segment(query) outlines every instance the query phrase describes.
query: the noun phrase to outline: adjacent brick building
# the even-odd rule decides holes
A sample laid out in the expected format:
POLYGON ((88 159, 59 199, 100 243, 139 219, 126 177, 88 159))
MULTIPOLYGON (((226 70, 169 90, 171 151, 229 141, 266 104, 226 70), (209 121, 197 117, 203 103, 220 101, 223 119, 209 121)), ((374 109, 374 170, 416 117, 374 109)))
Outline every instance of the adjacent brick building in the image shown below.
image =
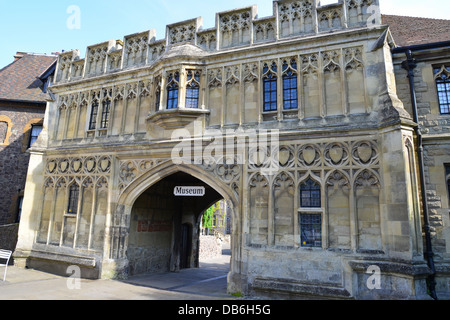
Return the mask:
POLYGON ((0 247, 13 249, 15 245, 14 239, 10 239, 17 227, 13 225, 18 222, 20 218, 21 205, 28 167, 29 157, 28 149, 37 137, 42 127, 45 112, 47 96, 46 89, 51 79, 56 62, 56 55, 41 55, 17 52, 13 62, 0 70, 0 190, 0 234, 4 235, 0 239, 0 247))

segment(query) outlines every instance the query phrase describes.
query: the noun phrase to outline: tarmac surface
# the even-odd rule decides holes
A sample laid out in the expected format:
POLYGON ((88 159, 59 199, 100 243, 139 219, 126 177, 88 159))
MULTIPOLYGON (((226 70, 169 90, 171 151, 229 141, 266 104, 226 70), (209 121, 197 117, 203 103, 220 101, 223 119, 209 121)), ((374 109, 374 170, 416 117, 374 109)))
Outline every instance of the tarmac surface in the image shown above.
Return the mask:
POLYGON ((225 254, 220 257, 200 262, 200 269, 185 269, 178 273, 162 273, 133 276, 126 280, 86 280, 82 279, 77 283, 73 279, 29 269, 23 269, 8 265, 6 282, 2 282, 4 269, 0 267, 0 300, 175 300, 233 300, 237 298, 227 294, 227 276, 229 271, 230 255, 225 254))

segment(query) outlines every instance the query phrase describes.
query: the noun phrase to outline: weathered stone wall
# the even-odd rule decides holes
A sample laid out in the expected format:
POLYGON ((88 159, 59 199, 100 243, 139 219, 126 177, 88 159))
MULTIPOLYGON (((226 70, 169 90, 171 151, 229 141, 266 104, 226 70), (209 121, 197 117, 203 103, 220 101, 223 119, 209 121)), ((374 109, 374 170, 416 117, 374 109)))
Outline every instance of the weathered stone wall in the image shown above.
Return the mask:
POLYGON ((199 260, 201 261, 217 257, 222 255, 222 241, 215 236, 205 236, 201 235, 200 239, 199 260))
MULTIPOLYGON (((448 279, 450 272, 448 264, 450 257, 450 220, 449 216, 450 204, 450 197, 447 182, 450 177, 446 173, 446 165, 450 164, 450 117, 446 114, 441 114, 434 70, 450 65, 450 58, 447 53, 443 54, 439 49, 413 52, 413 57, 417 63, 414 72, 414 88, 416 96, 419 125, 423 136, 426 195, 428 204, 428 211, 432 241, 432 246, 437 273, 437 286, 438 296, 448 298, 450 290, 450 283, 448 279)), ((395 63, 396 79, 399 98, 403 101, 407 110, 412 114, 412 107, 409 80, 407 72, 400 64, 407 59, 405 54, 395 54, 395 63)))
MULTIPOLYGON (((148 269, 152 254, 164 259, 166 244, 152 247, 142 228, 149 230, 145 222, 146 209, 163 212, 177 204, 184 209, 173 215, 172 260, 176 260, 180 230, 189 223, 193 228, 192 267, 198 259, 197 236, 198 215, 216 200, 212 197, 197 203, 176 199, 158 208, 140 197, 157 184, 172 176, 184 182, 200 181, 226 200, 233 214, 231 271, 229 278, 229 291, 246 293, 252 290, 282 290, 348 297, 361 297, 367 290, 367 262, 380 265, 392 281, 384 279, 384 283, 400 283, 403 276, 409 279, 397 297, 414 298, 422 294, 426 267, 422 251, 416 180, 413 175, 415 166, 414 157, 408 155, 407 141, 413 154, 412 123, 396 94, 391 53, 386 36, 386 27, 352 28, 365 25, 362 4, 347 1, 319 8, 316 0, 276 2, 274 16, 258 21, 254 7, 219 13, 216 28, 197 35, 200 19, 191 20, 168 26, 168 40, 155 42, 151 31, 125 37, 123 44, 111 41, 88 47, 85 60, 80 59, 79 51, 64 52, 59 58, 56 83, 51 89, 56 97, 47 110, 46 141, 32 155, 37 174, 29 177, 27 197, 37 205, 25 208, 27 220, 21 227, 20 250, 24 258, 37 247, 28 231, 39 229, 38 240, 44 251, 63 250, 81 257, 95 249, 104 256, 100 264, 104 277, 124 273, 130 261, 140 271, 148 269), (283 84, 287 72, 297 80, 297 107, 292 109, 285 108, 283 84), (187 108, 188 74, 200 73, 197 108, 187 108), (310 178, 320 193, 315 206, 302 205, 302 186, 310 178), (71 185, 80 185, 79 215, 67 215, 68 192, 71 185), (264 80, 275 79, 276 99, 273 110, 264 110, 264 80), (110 120, 105 127, 89 128, 92 110, 97 111, 97 124, 107 106, 111 106, 110 120), (178 90, 177 108, 168 108, 169 93, 175 86, 178 90), (306 216, 319 217, 312 230, 300 222, 306 216), (302 239, 307 232, 316 234, 311 247, 302 239), (274 131, 275 147, 262 144, 274 131), (223 143, 231 150, 232 155, 220 153, 223 143), (82 197, 93 200, 84 208, 82 197), (265 171, 267 162, 276 167, 265 171), (305 19, 291 19, 302 13, 305 19), (219 38, 203 38, 207 33, 219 38)), ((375 297, 391 297, 396 288, 393 284, 375 297)), ((217 252, 211 238, 205 251, 217 252)), ((176 270, 176 262, 171 261, 171 270, 176 270)))
MULTIPOLYGON (((449 138, 450 126, 449 116, 440 114, 439 102, 433 69, 446 62, 441 59, 435 59, 427 53, 423 53, 423 58, 421 54, 415 54, 417 61, 417 66, 414 70, 414 87, 416 94, 419 123, 423 135, 424 145, 424 155, 425 175, 430 223, 433 240, 433 249, 437 259, 448 259, 450 255, 450 222, 448 212, 450 207, 447 186, 445 167, 450 161, 450 142, 449 138)), ((401 61, 407 60, 405 55, 397 55, 395 68, 398 96, 404 103, 407 110, 412 114, 412 108, 409 82, 407 71, 401 67, 401 61)))
POLYGON ((45 110, 45 106, 37 106, 33 107, 29 105, 19 104, 8 104, 2 101, 0 104, 0 124, 2 124, 2 128, 6 128, 4 136, 0 136, 0 186, 2 186, 2 191, 0 194, 0 224, 15 223, 17 218, 18 202, 19 196, 23 196, 28 168, 29 155, 27 151, 30 136, 31 122, 35 123, 43 120, 45 110))
POLYGON ((14 250, 16 246, 18 234, 19 224, 11 224, 9 225, 4 225, 0 226, 0 249, 14 251, 14 250))

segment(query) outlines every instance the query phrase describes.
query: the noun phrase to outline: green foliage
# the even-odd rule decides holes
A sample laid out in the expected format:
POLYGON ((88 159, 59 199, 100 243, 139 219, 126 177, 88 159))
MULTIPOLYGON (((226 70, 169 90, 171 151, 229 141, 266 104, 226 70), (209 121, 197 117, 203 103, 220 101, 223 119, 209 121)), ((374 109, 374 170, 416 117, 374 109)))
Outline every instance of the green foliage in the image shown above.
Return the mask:
POLYGON ((210 208, 206 210, 204 216, 203 214, 203 219, 202 223, 203 227, 207 229, 211 229, 213 226, 213 218, 214 212, 215 212, 213 207, 210 208))
POLYGON ((221 216, 220 225, 215 225, 214 220, 214 216, 217 216, 220 211, 221 211, 220 206, 220 201, 208 208, 205 212, 202 218, 202 224, 203 228, 207 229, 211 229, 215 227, 224 227, 224 223, 226 214, 226 210, 224 210, 221 214, 221 216))

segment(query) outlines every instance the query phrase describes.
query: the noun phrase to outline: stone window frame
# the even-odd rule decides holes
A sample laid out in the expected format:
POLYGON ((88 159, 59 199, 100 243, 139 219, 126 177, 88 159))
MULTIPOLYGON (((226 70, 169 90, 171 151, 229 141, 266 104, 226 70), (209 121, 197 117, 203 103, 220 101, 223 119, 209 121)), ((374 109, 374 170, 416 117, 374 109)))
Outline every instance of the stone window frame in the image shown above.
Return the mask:
POLYGON ((450 163, 448 163, 444 165, 445 169, 445 178, 446 182, 447 190, 449 205, 450 207, 450 163))
POLYGON ((324 238, 324 231, 326 230, 325 219, 325 210, 323 207, 324 202, 322 198, 323 196, 322 183, 313 175, 308 175, 298 183, 298 208, 297 210, 298 216, 299 240, 298 239, 301 248, 314 249, 324 249, 324 245, 326 240, 324 238), (302 218, 306 215, 316 215, 320 216, 320 244, 314 245, 303 244, 303 232, 304 228, 302 224, 302 218), (310 180, 317 186, 320 193, 318 198, 320 201, 320 205, 314 206, 302 206, 302 186, 309 182, 310 180))
POLYGON ((30 146, 32 130, 33 126, 40 125, 43 127, 44 119, 42 118, 33 118, 24 126, 23 133, 22 148, 22 152, 26 152, 31 146, 31 144, 30 146))
POLYGON ((100 104, 99 100, 96 98, 94 98, 91 103, 90 114, 89 122, 88 127, 88 131, 93 131, 97 130, 97 117, 99 112, 100 104))
POLYGON ((262 79, 262 83, 263 89, 262 87, 263 97, 263 112, 266 113, 277 112, 278 108, 278 71, 279 67, 277 61, 271 61, 263 63, 262 70, 263 74, 262 79))
POLYGON ((283 59, 282 72, 283 94, 283 110, 287 111, 292 110, 298 110, 299 106, 299 95, 298 86, 299 82, 298 75, 298 62, 296 57, 291 58, 283 59), (293 103, 296 106, 292 107, 293 103))
POLYGON ((102 102, 101 118, 100 123, 100 130, 104 130, 108 129, 111 119, 111 115, 112 99, 108 96, 107 98, 106 96, 102 102))
POLYGON ((4 141, 0 141, 0 146, 9 146, 10 143, 9 140, 12 134, 12 122, 10 118, 4 115, 0 115, 0 122, 4 122, 7 124, 7 128, 5 137, 4 141))
POLYGON ((315 180, 311 177, 309 177, 303 181, 300 185, 300 208, 304 209, 306 208, 310 209, 314 208, 315 209, 322 208, 322 198, 321 200, 322 192, 320 183, 315 180), (304 205, 303 200, 304 199, 302 196, 304 191, 306 191, 310 192, 310 196, 309 201, 319 200, 319 204, 317 205, 312 204, 306 205, 304 205), (317 191, 319 192, 318 197, 313 197, 311 191, 317 191), (308 189, 303 189, 303 185, 308 187, 308 189), (316 186, 318 188, 313 189, 312 190, 312 186, 316 186))
POLYGON ((43 124, 33 124, 31 127, 30 133, 29 137, 28 148, 31 148, 32 146, 37 140, 39 136, 43 129, 43 124), (36 136, 35 131, 35 130, 38 126, 40 129, 39 133, 36 136), (35 135, 32 134, 34 133, 35 135))
POLYGON ((180 72, 178 71, 172 71, 174 72, 169 72, 167 78, 166 92, 167 96, 166 107, 167 110, 178 109, 180 101, 179 102, 180 96, 180 72))
POLYGON ((80 191, 80 186, 76 183, 74 183, 69 186, 68 191, 68 197, 67 214, 76 216, 78 214, 79 210, 79 205, 80 191))
POLYGON ((319 248, 319 249, 323 248, 323 221, 324 217, 322 212, 305 212, 303 211, 299 213, 299 217, 298 221, 300 230, 300 246, 303 248, 319 248), (305 230, 308 225, 316 225, 319 229, 318 235, 313 235, 312 244, 306 242, 310 239, 305 239, 304 236, 306 236, 305 230), (314 223, 315 222, 309 222, 307 223, 302 219, 307 218, 312 218, 314 217, 319 217, 319 221, 314 223))
POLYGON ((434 79, 435 79, 437 94, 439 109, 441 115, 450 115, 450 64, 444 64, 433 66, 434 79), (443 99, 444 95, 446 97, 446 101, 444 103, 443 99), (440 85, 443 85, 443 90, 440 89, 440 85))
POLYGON ((186 77, 186 88, 185 107, 190 108, 199 109, 200 93, 201 70, 188 69, 186 77))

